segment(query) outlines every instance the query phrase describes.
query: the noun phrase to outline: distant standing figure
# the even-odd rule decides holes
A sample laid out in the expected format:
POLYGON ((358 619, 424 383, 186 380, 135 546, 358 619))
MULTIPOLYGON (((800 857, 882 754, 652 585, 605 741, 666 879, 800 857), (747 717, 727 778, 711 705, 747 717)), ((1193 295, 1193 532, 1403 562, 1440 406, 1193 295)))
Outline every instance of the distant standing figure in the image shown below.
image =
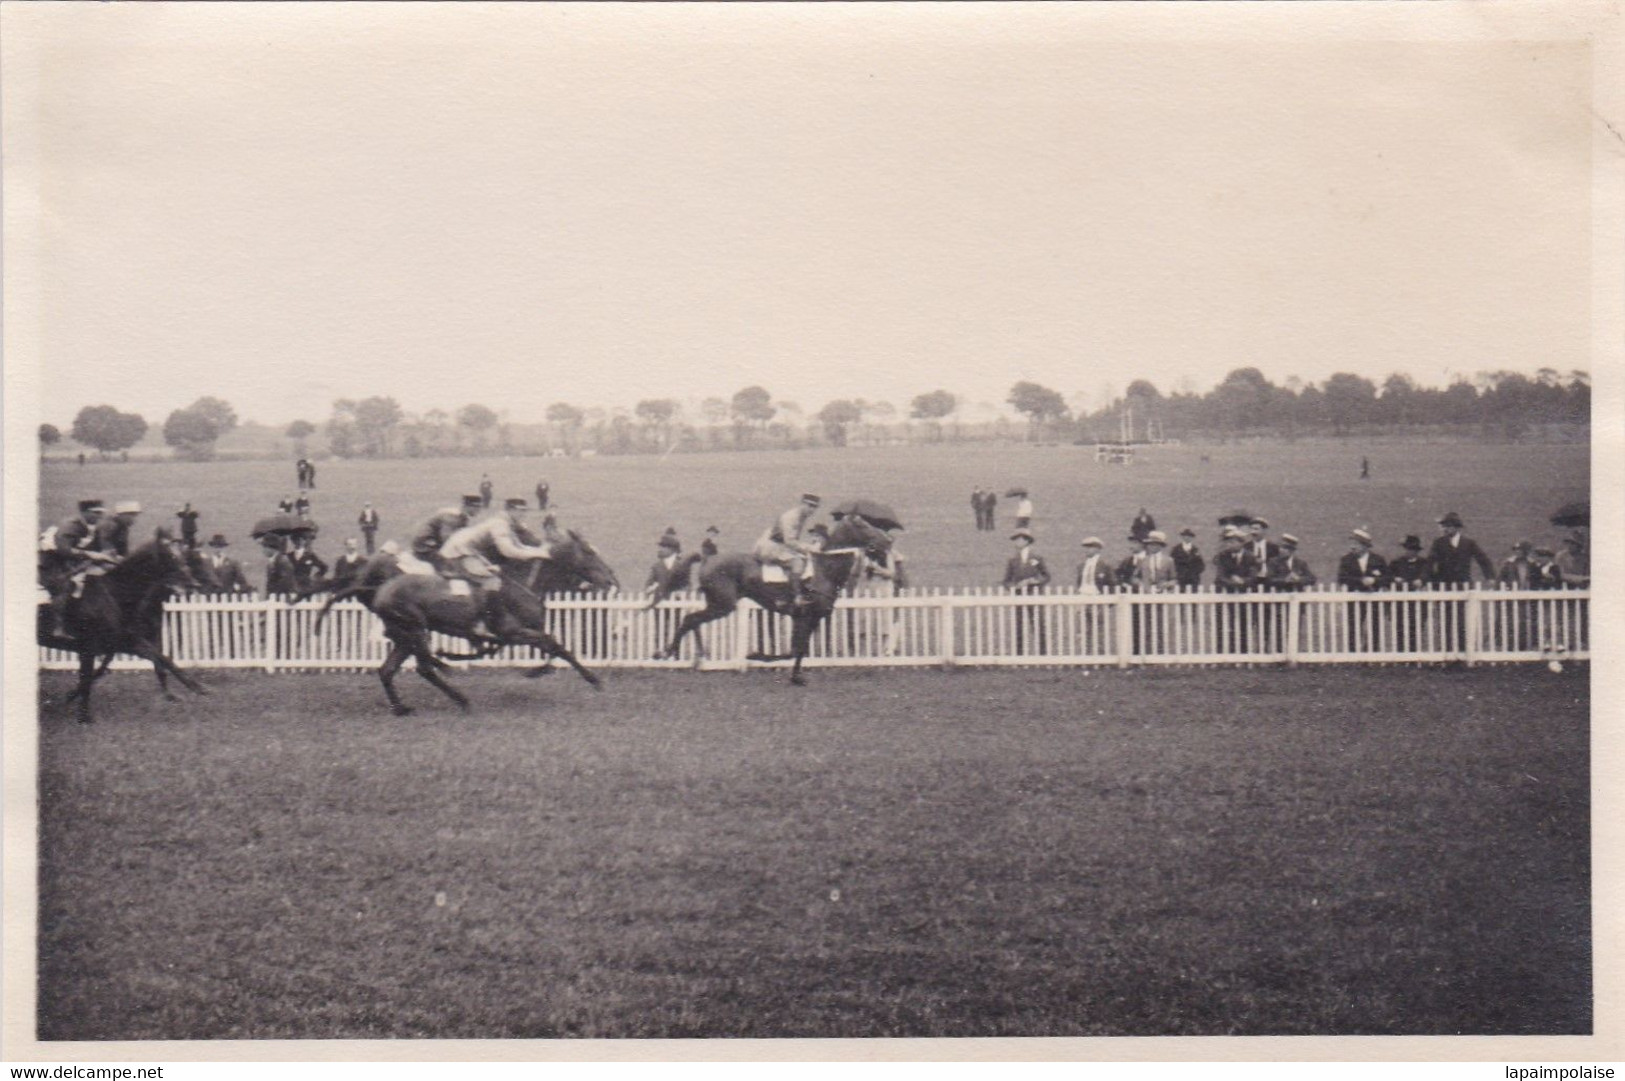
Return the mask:
POLYGON ((719 550, 716 540, 720 533, 718 526, 712 525, 705 530, 705 537, 701 544, 700 551, 702 558, 708 560, 716 556, 719 550))
POLYGON ((1362 456, 1361 460, 1360 477, 1361 480, 1370 480, 1370 465, 1369 458, 1362 456))
POLYGON ((970 503, 973 513, 976 530, 981 531, 985 529, 984 509, 983 505, 984 491, 980 485, 972 489, 970 497, 970 503))
POLYGON ((1157 528, 1153 518, 1144 507, 1141 507, 1132 522, 1129 533, 1136 539, 1143 541, 1149 534, 1157 528))
POLYGON ((546 511, 548 508, 550 493, 550 486, 546 478, 538 481, 535 488, 535 493, 538 511, 546 511))
POLYGON ((301 457, 296 462, 296 484, 299 490, 303 491, 307 487, 308 481, 308 470, 309 464, 306 458, 301 457))
POLYGON ((294 503, 294 514, 300 518, 308 518, 310 515, 311 504, 309 499, 302 491, 294 503))
POLYGON ((79 452, 77 456, 78 465, 82 468, 85 464, 86 459, 84 452, 79 452))
POLYGON ((197 538, 199 513, 192 508, 188 501, 175 515, 180 519, 180 527, 182 540, 185 547, 190 550, 194 550, 198 547, 197 538))
POLYGON ((358 517, 358 525, 363 535, 366 554, 371 556, 375 551, 375 537, 379 527, 380 521, 378 513, 370 502, 366 502, 363 507, 358 517))
POLYGON ((307 461, 306 466, 306 487, 313 490, 316 486, 316 466, 314 462, 307 461))
POLYGON ((1429 554, 1431 580, 1441 584, 1469 585, 1473 582, 1472 570, 1476 566, 1485 580, 1495 580, 1495 567, 1476 542, 1463 536, 1464 522, 1458 513, 1451 511, 1439 519, 1441 535, 1435 539, 1429 554))
POLYGON ((494 490, 493 484, 487 473, 482 475, 478 488, 482 503, 482 507, 487 509, 491 506, 494 490))
POLYGON ((1027 493, 1023 491, 1019 497, 1016 512, 1016 529, 1022 529, 1030 528, 1034 514, 1033 502, 1027 493))

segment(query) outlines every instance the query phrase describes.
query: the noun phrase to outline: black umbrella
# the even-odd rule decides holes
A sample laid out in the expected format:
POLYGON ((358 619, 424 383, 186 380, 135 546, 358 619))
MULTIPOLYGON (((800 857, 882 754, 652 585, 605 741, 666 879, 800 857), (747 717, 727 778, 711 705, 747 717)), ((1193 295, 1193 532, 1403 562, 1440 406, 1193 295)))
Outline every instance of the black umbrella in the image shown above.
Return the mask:
POLYGON ((1550 519, 1552 525, 1562 527, 1590 527, 1590 508, 1589 501, 1579 501, 1563 505, 1550 519))
POLYGON ((301 534, 316 535, 319 527, 313 520, 286 514, 279 514, 260 519, 255 523, 249 534, 257 540, 267 536, 286 538, 301 534))
POLYGON ((877 528, 884 530, 900 530, 904 528, 895 511, 888 504, 868 499, 855 499, 836 504, 831 513, 836 517, 854 515, 864 519, 877 528))
POLYGON ((1236 509, 1218 518, 1218 524, 1239 526, 1248 525, 1255 516, 1250 512, 1244 509, 1236 509))

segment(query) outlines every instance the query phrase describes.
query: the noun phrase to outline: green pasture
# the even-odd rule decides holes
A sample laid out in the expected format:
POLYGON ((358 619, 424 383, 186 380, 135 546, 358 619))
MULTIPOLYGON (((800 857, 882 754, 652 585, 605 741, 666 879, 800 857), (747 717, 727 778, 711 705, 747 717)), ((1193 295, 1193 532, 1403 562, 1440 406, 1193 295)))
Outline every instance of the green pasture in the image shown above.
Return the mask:
MULTIPOLYGON (((1589 496, 1589 448, 1575 445, 1377 444, 1310 442, 1147 448, 1130 467, 1097 465, 1091 447, 991 443, 571 459, 523 458, 326 461, 320 464, 313 513, 324 529, 317 549, 331 555, 353 528, 363 500, 372 500, 383 518, 383 537, 403 538, 434 509, 476 489, 482 471, 490 473, 499 495, 531 495, 537 479, 549 479, 561 521, 588 534, 631 587, 640 585, 661 531, 673 525, 687 546, 697 546, 707 524, 723 529, 723 548, 744 550, 803 489, 833 500, 860 494, 894 503, 908 527, 898 541, 920 586, 990 585, 1001 578, 1014 501, 1000 500, 998 533, 976 533, 968 499, 973 486, 1026 487, 1033 493, 1040 542, 1056 571, 1071 571, 1082 535, 1094 533, 1106 540, 1108 554, 1123 554, 1129 522, 1143 505, 1170 535, 1188 523, 1208 554, 1216 549, 1216 517, 1236 507, 1247 508, 1303 539, 1303 553, 1321 576, 1330 577, 1352 526, 1371 526, 1381 551, 1394 554, 1404 534, 1436 535, 1435 521, 1446 509, 1464 514, 1470 532, 1498 559, 1516 539, 1556 539, 1547 517, 1563 502, 1589 496), (1371 458, 1373 479, 1358 480, 1361 455, 1371 458)), ((74 463, 53 459, 42 466, 41 523, 68 514, 78 497, 138 498, 148 510, 142 523, 177 525, 173 512, 188 498, 201 510, 203 536, 225 532, 257 580, 264 563, 245 536, 252 522, 295 491, 293 461, 74 463)))
POLYGON ((414 680, 407 692, 428 708, 406 722, 389 716, 370 675, 209 675, 214 695, 166 707, 143 672, 108 677, 97 725, 76 726, 57 702, 71 680, 47 673, 40 731, 39 1035, 46 1040, 432 1037, 849 1037, 1097 1035, 1586 1033, 1591 1027, 1587 672, 1533 666, 1495 669, 820 672, 807 692, 789 689, 780 673, 615 672, 601 695, 566 674, 535 682, 495 671, 460 675, 479 708, 463 716, 414 680))

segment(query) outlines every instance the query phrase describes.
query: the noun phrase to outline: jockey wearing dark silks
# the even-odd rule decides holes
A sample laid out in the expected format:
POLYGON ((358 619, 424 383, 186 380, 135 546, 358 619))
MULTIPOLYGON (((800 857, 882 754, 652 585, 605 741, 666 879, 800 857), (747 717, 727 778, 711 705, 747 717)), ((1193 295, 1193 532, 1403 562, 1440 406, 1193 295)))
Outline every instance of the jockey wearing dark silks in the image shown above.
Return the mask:
POLYGON ((417 558, 439 568, 438 558, 441 548, 454 533, 467 526, 483 504, 478 495, 464 495, 461 508, 449 507, 439 510, 418 528, 411 541, 411 553, 417 558))
POLYGON ((91 499, 78 503, 78 514, 65 519, 49 530, 43 540, 39 568, 41 584, 50 592, 54 636, 71 637, 65 622, 69 600, 82 595, 85 578, 102 573, 127 553, 129 526, 140 509, 136 503, 119 503, 115 519, 105 519, 103 501, 91 499))

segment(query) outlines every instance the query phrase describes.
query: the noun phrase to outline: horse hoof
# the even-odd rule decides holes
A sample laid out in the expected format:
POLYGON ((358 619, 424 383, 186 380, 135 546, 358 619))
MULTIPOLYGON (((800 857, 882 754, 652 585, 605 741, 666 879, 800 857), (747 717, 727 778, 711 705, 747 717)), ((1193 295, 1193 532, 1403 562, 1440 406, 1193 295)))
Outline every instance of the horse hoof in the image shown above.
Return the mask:
POLYGON ((394 715, 399 717, 410 716, 414 712, 411 706, 400 705, 392 708, 394 715))
POLYGON ((162 696, 164 701, 172 703, 178 703, 182 700, 178 696, 171 692, 165 692, 162 696))
POLYGON ((807 681, 804 677, 798 676, 793 676, 790 681, 793 686, 803 687, 807 685, 807 681))

